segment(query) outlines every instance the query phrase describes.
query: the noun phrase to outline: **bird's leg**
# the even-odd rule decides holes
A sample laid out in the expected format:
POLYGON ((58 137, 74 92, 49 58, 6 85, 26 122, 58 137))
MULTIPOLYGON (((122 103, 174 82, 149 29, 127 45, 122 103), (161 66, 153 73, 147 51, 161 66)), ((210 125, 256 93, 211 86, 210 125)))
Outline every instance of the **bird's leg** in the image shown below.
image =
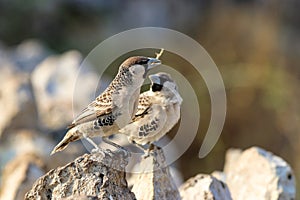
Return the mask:
POLYGON ((140 149, 145 152, 146 150, 147 152, 147 148, 146 148, 142 145, 137 143, 133 140, 131 140, 132 145, 133 144, 140 149))
POLYGON ((137 143, 133 140, 131 140, 131 142, 144 152, 143 158, 145 159, 150 156, 150 152, 149 148, 146 147, 142 145, 137 143))
POLYGON ((110 145, 111 145, 117 149, 122 150, 124 152, 124 156, 126 157, 130 156, 130 152, 123 147, 115 143, 110 140, 109 140, 107 136, 103 137, 102 136, 102 141, 110 145))
POLYGON ((102 137, 103 142, 104 142, 115 147, 115 148, 125 150, 127 151, 125 148, 115 143, 108 139, 108 137, 102 137))
POLYGON ((91 138, 87 137, 85 139, 93 146, 94 146, 95 149, 99 150, 100 148, 98 146, 91 138))
POLYGON ((101 148, 99 148, 99 147, 91 138, 87 137, 84 138, 95 148, 91 150, 93 151, 91 151, 92 153, 97 152, 102 154, 104 158, 105 156, 105 154, 101 148))
POLYGON ((147 151, 148 151, 149 154, 150 152, 150 151, 154 150, 155 146, 152 142, 150 145, 149 143, 149 147, 147 151))
POLYGON ((150 143, 146 151, 146 155, 143 157, 145 158, 149 157, 151 153, 151 151, 153 151, 155 147, 155 145, 151 143, 151 145, 150 143))
POLYGON ((155 169, 160 168, 160 162, 158 162, 157 157, 158 155, 157 154, 160 148, 152 143, 149 145, 149 154, 151 150, 153 155, 154 161, 154 167, 157 168, 155 169))

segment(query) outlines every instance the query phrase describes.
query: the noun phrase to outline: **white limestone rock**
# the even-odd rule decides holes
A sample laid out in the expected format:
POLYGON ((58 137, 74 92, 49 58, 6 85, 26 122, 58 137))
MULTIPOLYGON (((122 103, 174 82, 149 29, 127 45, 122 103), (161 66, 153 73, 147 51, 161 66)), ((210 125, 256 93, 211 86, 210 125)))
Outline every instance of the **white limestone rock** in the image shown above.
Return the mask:
POLYGON ((41 176, 45 173, 44 168, 44 164, 42 160, 35 154, 27 153, 18 156, 9 162, 5 167, 3 171, 3 177, 1 189, 0 194, 0 199, 11 200, 19 199, 23 199, 26 193, 31 187, 35 180, 41 176))
POLYGON ((11 62, 7 60, 0 60, 0 78, 1 82, 0 89, 0 110, 3 112, 0 116, 0 137, 4 131, 20 128, 36 128, 37 114, 32 88, 30 81, 30 77, 26 74, 21 73, 16 70, 11 62))
POLYGON ((289 164, 279 157, 274 155, 270 152, 268 152, 263 149, 257 147, 253 147, 243 151, 238 157, 235 150, 230 150, 227 152, 225 165, 224 169, 227 176, 227 183, 232 195, 233 199, 239 199, 248 200, 252 199, 261 200, 291 200, 295 199, 296 190, 295 187, 295 179, 294 174, 289 164), (229 160, 229 164, 227 164, 229 160))
POLYGON ((159 147, 155 146, 153 150, 150 151, 150 156, 145 159, 143 159, 134 167, 138 167, 141 171, 134 178, 134 182, 133 186, 132 191, 135 195, 136 199, 141 200, 146 200, 150 199, 155 200, 170 200, 168 199, 176 200, 180 200, 180 194, 176 185, 173 178, 170 173, 170 169, 166 162, 163 150, 159 147))
POLYGON ((32 187, 25 196, 25 200, 46 199, 99 199, 104 200, 108 199, 129 200, 136 199, 133 193, 128 188, 126 180, 125 168, 128 163, 128 157, 123 154, 119 151, 113 152, 109 150, 105 150, 101 153, 85 154, 64 166, 55 168, 51 170, 43 176, 36 180, 32 187))
POLYGON ((224 172, 218 171, 213 171, 215 172, 211 173, 211 175, 220 181, 224 182, 225 184, 226 182, 226 174, 224 172))
POLYGON ((204 174, 199 174, 196 176, 191 178, 184 183, 180 188, 180 193, 182 200, 192 200, 196 199, 211 200, 232 200, 231 195, 226 184, 221 181, 210 175, 204 174))
POLYGON ((10 52, 10 58, 16 66, 18 70, 23 72, 26 73, 31 73, 38 64, 48 56, 49 56, 51 52, 39 41, 35 39, 29 39, 24 41, 20 44, 14 49, 10 52))

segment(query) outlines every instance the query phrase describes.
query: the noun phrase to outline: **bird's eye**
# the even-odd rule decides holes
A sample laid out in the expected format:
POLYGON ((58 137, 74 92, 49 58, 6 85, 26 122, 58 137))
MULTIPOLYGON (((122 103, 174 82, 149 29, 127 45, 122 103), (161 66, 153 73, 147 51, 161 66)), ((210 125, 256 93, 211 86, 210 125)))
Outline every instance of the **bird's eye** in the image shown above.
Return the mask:
POLYGON ((136 64, 143 65, 147 64, 148 63, 148 59, 144 59, 136 61, 136 64))
POLYGON ((152 85, 152 90, 153 92, 160 91, 161 91, 163 86, 155 83, 152 85))

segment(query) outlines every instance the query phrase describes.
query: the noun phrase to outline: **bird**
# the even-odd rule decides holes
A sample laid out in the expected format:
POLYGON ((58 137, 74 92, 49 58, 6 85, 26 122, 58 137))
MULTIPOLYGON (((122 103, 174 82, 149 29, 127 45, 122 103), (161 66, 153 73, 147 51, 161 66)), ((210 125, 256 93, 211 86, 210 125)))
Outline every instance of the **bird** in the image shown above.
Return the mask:
POLYGON ((180 118, 180 108, 183 100, 179 93, 177 85, 170 75, 161 71, 160 73, 149 75, 151 83, 150 89, 147 91, 142 93, 139 98, 139 102, 137 111, 134 117, 130 123, 118 131, 120 133, 126 135, 130 143, 134 144, 149 154, 152 144, 157 141, 165 135, 176 125, 180 118))
POLYGON ((51 153, 51 155, 57 152, 64 150, 68 145, 71 142, 84 138, 96 148, 99 150, 98 145, 91 139, 92 137, 101 136, 103 141, 116 146, 112 142, 108 140, 109 136, 115 133, 130 122, 134 116, 138 106, 138 101, 141 87, 146 77, 149 70, 161 64, 160 59, 142 56, 134 56, 125 60, 120 66, 117 74, 107 88, 78 115, 68 127, 68 130, 63 139, 56 145, 51 153))

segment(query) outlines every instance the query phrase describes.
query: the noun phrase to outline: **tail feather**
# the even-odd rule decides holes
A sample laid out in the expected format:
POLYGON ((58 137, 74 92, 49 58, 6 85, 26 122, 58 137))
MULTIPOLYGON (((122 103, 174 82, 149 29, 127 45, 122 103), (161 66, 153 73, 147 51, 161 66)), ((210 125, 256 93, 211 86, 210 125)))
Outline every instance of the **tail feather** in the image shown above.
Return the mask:
POLYGON ((77 130, 77 128, 71 128, 66 134, 62 140, 62 141, 57 144, 53 150, 50 155, 52 155, 57 152, 64 150, 68 145, 69 143, 77 140, 80 139, 80 135, 77 130))

